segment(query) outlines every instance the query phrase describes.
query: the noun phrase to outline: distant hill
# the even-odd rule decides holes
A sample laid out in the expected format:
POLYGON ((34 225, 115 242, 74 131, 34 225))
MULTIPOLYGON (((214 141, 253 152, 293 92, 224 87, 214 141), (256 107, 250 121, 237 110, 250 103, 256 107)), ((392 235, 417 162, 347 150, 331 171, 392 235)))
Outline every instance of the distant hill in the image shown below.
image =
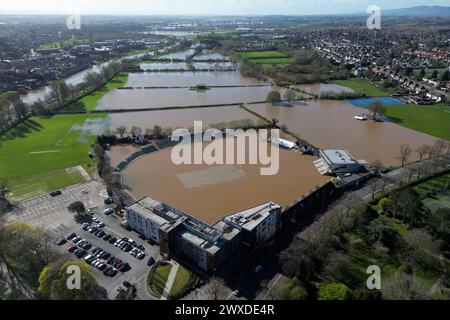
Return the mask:
POLYGON ((386 10, 382 10, 382 15, 387 16, 443 16, 450 17, 450 7, 444 6, 416 6, 414 7, 405 8, 386 10))

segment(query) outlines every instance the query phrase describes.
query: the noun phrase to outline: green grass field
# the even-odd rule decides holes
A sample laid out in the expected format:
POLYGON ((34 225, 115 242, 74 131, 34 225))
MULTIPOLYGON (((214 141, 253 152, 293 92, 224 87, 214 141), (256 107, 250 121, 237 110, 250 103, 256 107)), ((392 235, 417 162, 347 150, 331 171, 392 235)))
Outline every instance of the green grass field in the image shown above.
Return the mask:
POLYGON ((150 288, 153 293, 158 296, 161 296, 163 292, 166 282, 171 270, 172 266, 171 264, 167 264, 165 265, 159 265, 156 269, 153 275, 153 279, 151 279, 150 288))
POLYGON ((177 272, 175 279, 170 292, 173 296, 181 292, 185 287, 189 285, 190 275, 189 271, 180 265, 177 272))
POLYGON ((368 81, 364 79, 360 78, 352 78, 345 80, 335 80, 330 82, 332 83, 348 87, 352 89, 356 92, 362 95, 366 95, 368 97, 381 97, 390 96, 390 93, 379 88, 372 84, 368 81))
POLYGON ((94 110, 101 99, 110 91, 122 87, 127 83, 128 79, 128 74, 123 72, 115 77, 102 88, 93 93, 86 96, 64 108, 64 111, 85 111, 89 112, 94 110))
POLYGON ((277 58, 284 58, 289 57, 285 54, 281 53, 277 51, 256 51, 252 52, 243 52, 239 53, 240 56, 244 58, 255 59, 277 58))
POLYGON ((14 198, 24 199, 27 195, 34 196, 56 189, 66 187, 82 181, 81 175, 77 173, 66 173, 65 169, 81 165, 88 171, 92 171, 89 167, 93 163, 88 156, 91 144, 95 141, 95 136, 83 136, 81 131, 71 129, 75 125, 82 125, 88 117, 93 118, 102 117, 102 115, 89 116, 85 115, 60 115, 49 118, 42 118, 34 117, 15 127, 0 137, 0 180, 6 181, 8 187, 11 191, 14 198))
POLYGON ((406 104, 407 105, 395 106, 386 106, 387 111, 387 115, 391 121, 400 125, 437 137, 450 140, 450 106, 438 105, 425 106, 406 104))
POLYGON ((243 58, 248 59, 248 62, 252 64, 290 64, 294 62, 292 58, 285 54, 281 53, 277 51, 262 51, 260 52, 256 51, 254 52, 242 52, 238 54, 243 58))
POLYGON ((248 59, 249 63, 254 64, 290 64, 294 62, 295 61, 291 58, 287 57, 288 58, 274 58, 248 59))

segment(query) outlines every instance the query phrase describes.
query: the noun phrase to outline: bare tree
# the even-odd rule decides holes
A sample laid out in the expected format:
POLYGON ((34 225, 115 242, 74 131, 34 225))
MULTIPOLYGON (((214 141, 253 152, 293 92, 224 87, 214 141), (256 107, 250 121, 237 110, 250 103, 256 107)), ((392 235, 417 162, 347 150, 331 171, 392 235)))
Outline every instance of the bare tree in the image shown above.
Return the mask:
POLYGON ((127 131, 127 128, 124 126, 119 126, 116 130, 116 132, 118 135, 119 133, 121 140, 126 133, 127 131))
POLYGON ((142 129, 140 127, 134 126, 131 129, 131 134, 134 136, 136 136, 142 133, 142 129))
POLYGON ((297 96, 296 92, 292 89, 288 89, 285 93, 284 95, 284 99, 289 101, 289 102, 291 105, 293 101, 296 100, 297 96))
POLYGON ((269 300, 275 300, 276 298, 276 293, 270 285, 270 281, 265 279, 266 280, 262 280, 260 284, 261 290, 265 295, 265 299, 266 298, 269 300))
POLYGON ((450 155, 450 141, 447 141, 446 144, 446 154, 449 155, 450 155))
POLYGON ((216 277, 213 277, 209 282, 206 289, 208 295, 211 299, 215 300, 219 300, 223 295, 225 292, 225 284, 223 280, 216 277))
POLYGON ((414 176, 418 175, 419 171, 417 168, 418 167, 408 167, 410 168, 406 168, 405 170, 407 178, 407 183, 410 183, 414 176))
POLYGON ((433 147, 436 153, 435 155, 438 157, 440 157, 443 153, 446 147, 447 146, 445 141, 441 140, 437 140, 434 144, 433 147))
POLYGON ((417 147, 415 151, 418 153, 420 161, 422 161, 425 155, 430 153, 430 146, 428 145, 424 144, 418 147, 417 147))
POLYGON ((405 144, 402 144, 400 147, 400 153, 398 159, 400 159, 402 167, 404 167, 406 164, 412 151, 410 146, 405 144))

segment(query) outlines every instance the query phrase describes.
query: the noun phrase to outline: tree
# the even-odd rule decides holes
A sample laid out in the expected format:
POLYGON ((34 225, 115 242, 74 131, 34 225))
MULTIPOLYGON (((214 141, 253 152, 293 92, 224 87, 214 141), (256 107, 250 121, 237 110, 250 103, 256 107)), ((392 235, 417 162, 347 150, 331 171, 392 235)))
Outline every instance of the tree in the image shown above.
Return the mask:
POLYGON ((369 105, 369 110, 372 112, 374 121, 377 121, 383 118, 384 114, 386 113, 386 109, 379 100, 376 100, 369 105))
POLYGON ((406 164, 412 151, 410 146, 405 144, 402 144, 400 147, 400 153, 398 158, 401 162, 402 167, 404 167, 406 164))
POLYGON ((213 300, 218 300, 222 297, 225 292, 225 285, 222 279, 216 278, 218 277, 213 277, 209 282, 206 290, 209 297, 213 300))
POLYGON ((279 92, 280 91, 275 90, 271 90, 273 91, 270 91, 266 99, 268 101, 273 103, 271 104, 273 104, 280 101, 281 100, 281 96, 279 92))
POLYGON ((158 139, 161 138, 162 134, 162 130, 161 126, 157 125, 154 125, 153 130, 153 132, 154 138, 158 139))
POLYGON ((284 95, 284 99, 288 101, 291 105, 293 101, 297 99, 297 95, 295 91, 293 89, 288 89, 285 93, 284 95))
POLYGON ((39 274, 43 267, 59 258, 59 254, 54 249, 50 238, 41 230, 33 227, 23 222, 14 222, 0 229, 0 264, 4 270, 0 274, 7 276, 8 287, 12 287, 28 297, 33 297, 34 293, 33 289, 37 286, 39 274))
POLYGON ((38 292, 42 295, 52 300, 96 300, 104 298, 104 291, 98 284, 88 265, 80 261, 70 261, 63 263, 53 263, 45 267, 41 272, 39 278, 39 283, 38 292), (66 271, 70 267, 74 267, 80 269, 80 289, 69 289, 67 285, 68 279, 73 273, 66 271))
POLYGON ((124 126, 119 126, 116 130, 116 132, 118 135, 119 133, 121 140, 126 133, 127 131, 127 128, 124 126))
POLYGON ((445 70, 442 74, 440 78, 441 81, 448 81, 450 80, 449 71, 450 70, 445 70))
POLYGON ((415 151, 419 154, 420 161, 422 161, 425 155, 430 153, 430 146, 425 144, 421 145, 422 146, 417 147, 415 151))
POLYGON ((434 152, 435 150, 435 155, 436 157, 440 157, 443 153, 443 152, 446 148, 447 147, 447 143, 445 141, 441 140, 436 140, 433 146, 434 152))
POLYGON ((272 127, 275 128, 278 126, 279 120, 275 118, 272 118, 271 121, 272 127))
POLYGON ((279 300, 305 300, 307 297, 307 292, 300 282, 297 278, 291 278, 293 279, 289 279, 277 290, 276 294, 276 298, 279 300))
POLYGON ((395 248, 398 237, 399 236, 397 231, 389 222, 386 217, 382 216, 372 221, 367 227, 367 231, 366 236, 369 244, 374 244, 379 242, 391 250, 395 248))
POLYGON ((420 226, 423 222, 425 217, 421 211, 422 203, 420 195, 412 188, 409 187, 393 193, 390 197, 392 201, 391 212, 394 217, 400 217, 403 224, 406 220, 410 226, 420 226))
POLYGON ((339 283, 321 283, 319 286, 318 299, 321 300, 348 300, 350 297, 350 290, 345 284, 339 283))
POLYGON ((296 276, 300 281, 306 282, 310 280, 314 275, 320 264, 320 256, 318 253, 318 248, 316 244, 302 239, 295 239, 287 249, 281 252, 280 259, 281 268, 284 274, 292 277, 296 276))
POLYGON ((436 70, 434 70, 431 75, 432 80, 433 79, 437 79, 438 75, 438 71, 436 70))
POLYGON ((130 129, 132 130, 130 131, 133 136, 136 136, 141 134, 142 133, 142 129, 140 127, 134 126, 130 129))
POLYGON ((417 78, 418 81, 422 81, 425 76, 425 70, 423 69, 421 69, 417 78))
POLYGON ((427 226, 431 233, 437 237, 446 241, 450 245, 450 208, 441 208, 432 212, 427 222, 427 226))
POLYGON ((85 207, 83 203, 79 201, 76 201, 69 205, 68 210, 73 213, 81 214, 85 212, 85 207))

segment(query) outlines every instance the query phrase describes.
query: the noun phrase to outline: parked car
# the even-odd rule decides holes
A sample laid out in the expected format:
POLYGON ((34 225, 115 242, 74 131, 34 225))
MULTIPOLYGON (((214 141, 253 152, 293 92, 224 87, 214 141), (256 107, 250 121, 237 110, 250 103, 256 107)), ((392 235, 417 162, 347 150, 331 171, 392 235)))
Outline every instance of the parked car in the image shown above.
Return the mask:
POLYGON ((122 272, 126 272, 130 270, 131 268, 129 264, 127 263, 122 264, 119 268, 120 271, 122 272))
POLYGON ((104 241, 108 241, 113 237, 109 234, 106 234, 103 238, 104 241))
POLYGON ((76 244, 77 243, 81 241, 81 237, 78 236, 74 238, 73 237, 72 242, 76 244))
POLYGON ((118 271, 117 269, 113 268, 107 275, 110 277, 115 277, 117 275, 118 271))
POLYGON ((150 257, 147 262, 147 266, 152 266, 155 262, 154 258, 152 257, 150 257))
POLYGON ((108 272, 109 272, 114 268, 110 266, 105 266, 107 267, 103 270, 103 274, 106 276, 108 272))
POLYGON ((103 209, 105 210, 103 211, 105 215, 109 215, 114 213, 114 209, 110 208, 105 208, 107 209, 103 209))
POLYGON ((113 237, 108 241, 110 244, 115 244, 115 243, 117 240, 117 238, 113 237))
POLYGON ((88 194, 89 192, 89 190, 85 189, 83 189, 82 192, 82 194, 88 194))
POLYGON ((56 197, 63 194, 62 193, 60 190, 57 190, 52 192, 49 194, 53 197, 56 197))
POLYGON ((77 236, 75 233, 73 233, 69 234, 67 237, 66 235, 66 239, 70 241, 71 240, 77 236))
POLYGON ((141 250, 136 256, 136 258, 140 260, 144 259, 145 255, 145 252, 144 254, 141 250))
POLYGON ((73 253, 77 248, 77 246, 75 245, 73 245, 68 248, 68 252, 73 253))
POLYGON ((129 284, 129 282, 125 280, 124 282, 123 280, 123 286, 127 288, 130 288, 132 286, 130 282, 129 284))
POLYGON ((65 245, 63 244, 67 243, 67 240, 64 238, 59 239, 56 243, 58 246, 65 245))
POLYGON ((255 269, 255 273, 257 273, 261 271, 262 270, 262 266, 260 265, 258 265, 255 269))

